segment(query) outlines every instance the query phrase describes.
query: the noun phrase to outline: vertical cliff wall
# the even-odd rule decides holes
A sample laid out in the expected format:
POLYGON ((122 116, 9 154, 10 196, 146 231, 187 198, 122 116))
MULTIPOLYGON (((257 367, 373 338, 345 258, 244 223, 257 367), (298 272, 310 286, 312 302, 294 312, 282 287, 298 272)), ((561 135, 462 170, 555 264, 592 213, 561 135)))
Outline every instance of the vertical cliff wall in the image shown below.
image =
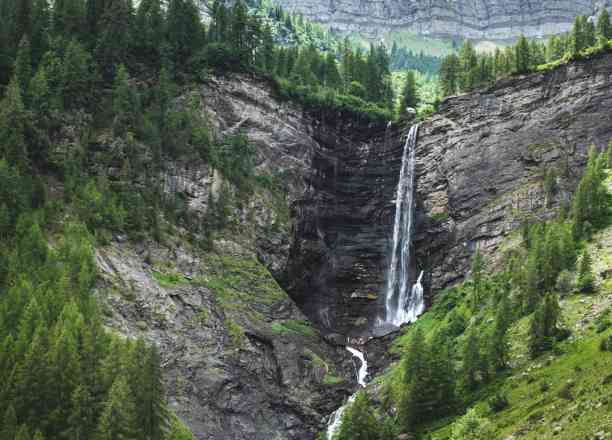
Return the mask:
POLYGON ((280 4, 293 11, 298 12, 310 19, 328 25, 331 29, 346 33, 356 32, 378 38, 390 30, 404 30, 424 35, 467 38, 481 40, 505 40, 515 38, 522 34, 535 37, 554 34, 567 31, 577 15, 594 15, 601 7, 610 6, 606 0, 549 0, 535 1, 513 0, 504 1, 494 0, 360 0, 279 0, 280 4))

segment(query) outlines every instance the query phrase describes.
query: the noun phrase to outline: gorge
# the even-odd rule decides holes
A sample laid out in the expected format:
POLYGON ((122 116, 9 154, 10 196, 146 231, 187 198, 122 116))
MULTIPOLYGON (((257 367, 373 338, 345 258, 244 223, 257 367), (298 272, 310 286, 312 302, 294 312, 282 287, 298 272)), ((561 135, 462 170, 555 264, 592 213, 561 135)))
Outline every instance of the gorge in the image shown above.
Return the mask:
MULTIPOLYGON (((184 286, 160 288, 147 272, 139 269, 147 252, 112 247, 101 252, 101 266, 107 277, 133 286, 138 300, 115 298, 111 303, 114 317, 109 324, 125 334, 142 333, 160 345, 174 408, 199 438, 232 439, 263 439, 272 433, 282 439, 309 439, 318 431, 325 431, 327 418, 357 386, 353 358, 345 349, 346 335, 363 342, 388 331, 376 325, 386 308, 386 275, 393 238, 398 178, 402 165, 408 127, 365 124, 338 114, 306 113, 291 103, 279 103, 266 82, 240 76, 213 79, 196 92, 220 131, 241 127, 257 148, 258 168, 283 173, 291 222, 270 227, 279 216, 278 204, 260 194, 233 214, 247 235, 238 247, 231 238, 218 243, 231 254, 261 260, 290 295, 301 311, 287 298, 281 308, 262 308, 264 319, 250 320, 228 311, 248 334, 241 351, 232 351, 217 317, 195 333, 189 321, 203 303, 223 316, 209 289, 184 286), (319 325, 325 338, 271 331, 270 321, 304 319, 302 313, 319 325), (322 385, 327 372, 347 378, 342 385, 322 385)), ((523 216, 550 217, 574 190, 591 144, 602 148, 612 136, 612 120, 607 110, 612 104, 612 56, 604 54, 539 74, 505 80, 491 88, 445 100, 436 116, 421 125, 415 153, 414 276, 424 270, 425 302, 430 305, 434 293, 463 279, 468 272, 472 255, 477 247, 494 262, 501 241, 520 226, 523 216), (542 185, 543 171, 552 168, 566 172, 549 204, 542 185)), ((206 206, 214 178, 197 164, 183 164, 167 175, 168 185, 184 196, 196 216, 206 206)), ((375 337, 359 350, 366 352, 371 375, 381 373, 393 358, 375 337)), ((190 277, 196 260, 182 247, 147 251, 158 258, 177 260, 175 270, 190 277)))
POLYGON ((610 440, 612 433, 612 21, 605 0, 556 1, 436 0, 285 0, 0 0, 0 440, 610 440), (514 37, 522 33, 534 37, 565 31, 578 12, 570 33, 543 40, 514 37))

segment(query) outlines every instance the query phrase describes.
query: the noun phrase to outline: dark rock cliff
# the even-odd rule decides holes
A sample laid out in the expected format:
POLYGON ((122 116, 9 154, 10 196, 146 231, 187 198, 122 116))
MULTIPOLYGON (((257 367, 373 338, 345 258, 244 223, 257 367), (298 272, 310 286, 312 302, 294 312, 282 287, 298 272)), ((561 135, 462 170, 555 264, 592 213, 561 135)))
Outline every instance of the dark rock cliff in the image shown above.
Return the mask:
POLYGON ((490 257, 497 255, 502 239, 518 227, 523 220, 549 217, 559 206, 568 201, 582 173, 590 145, 604 149, 612 138, 612 54, 568 65, 551 72, 506 80, 487 90, 445 100, 439 114, 422 126, 418 146, 418 202, 421 225, 415 240, 418 263, 427 270, 433 290, 445 287, 463 278, 469 268, 471 256, 477 246, 490 257), (553 171, 558 178, 554 194, 546 194, 543 187, 544 174, 553 171))
POLYGON ((534 38, 568 31, 576 15, 592 15, 605 6, 612 6, 605 0, 551 0, 533 1, 511 0, 504 1, 494 0, 459 0, 455 1, 439 0, 278 0, 281 4, 290 10, 298 12, 310 19, 328 25, 331 29, 347 33, 359 33, 378 38, 387 31, 402 30, 424 35, 448 37, 457 37, 481 40, 505 40, 517 38, 521 33, 534 38))

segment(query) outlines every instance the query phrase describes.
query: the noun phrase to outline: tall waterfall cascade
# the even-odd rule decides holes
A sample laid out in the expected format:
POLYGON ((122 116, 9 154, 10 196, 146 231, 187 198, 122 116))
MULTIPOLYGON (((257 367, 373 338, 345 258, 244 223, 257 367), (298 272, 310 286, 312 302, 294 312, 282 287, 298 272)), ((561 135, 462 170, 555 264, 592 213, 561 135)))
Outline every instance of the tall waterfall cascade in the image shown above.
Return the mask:
POLYGON ((386 300, 385 306, 386 312, 385 322, 396 326, 415 321, 423 312, 425 307, 423 295, 422 279, 423 273, 421 273, 416 284, 411 287, 409 283, 411 256, 411 244, 414 222, 414 202, 416 150, 419 126, 417 123, 410 130, 404 148, 401 168, 395 203, 395 215, 390 263, 387 275, 386 300))
MULTIPOLYGON (((326 435, 327 440, 333 440, 333 437, 339 432, 341 425, 343 416, 346 410, 355 400, 357 396, 357 392, 350 397, 346 403, 335 411, 330 417, 327 428, 326 435)), ((366 384, 366 380, 368 373, 368 365, 364 353, 354 348, 347 346, 346 349, 356 358, 360 361, 360 366, 357 372, 357 379, 360 386, 365 388, 366 384)))

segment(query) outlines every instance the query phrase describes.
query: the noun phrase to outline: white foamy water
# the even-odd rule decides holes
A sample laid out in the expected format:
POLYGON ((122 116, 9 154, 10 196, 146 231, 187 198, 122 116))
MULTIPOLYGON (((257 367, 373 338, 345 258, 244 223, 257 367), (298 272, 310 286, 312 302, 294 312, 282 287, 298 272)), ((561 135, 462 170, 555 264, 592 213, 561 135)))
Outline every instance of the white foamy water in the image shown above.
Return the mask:
MULTIPOLYGON (((328 425, 326 433, 327 440, 332 440, 333 438, 338 432, 341 426, 343 416, 346 410, 356 399, 357 393, 355 393, 348 399, 346 403, 335 411, 331 416, 328 425)), ((365 388, 368 371, 368 365, 364 353, 354 348, 347 346, 346 349, 356 358, 360 361, 360 366, 357 372, 357 379, 360 386, 365 388)))
POLYGON ((409 282, 409 274, 411 259, 411 246, 414 218, 414 200, 416 149, 419 125, 417 124, 411 128, 405 144, 402 159, 402 165, 397 190, 395 205, 395 214, 390 264, 387 275, 386 304, 386 315, 385 322, 396 326, 415 321, 424 310, 423 289, 421 282, 423 274, 422 272, 416 284, 410 289, 409 282))

